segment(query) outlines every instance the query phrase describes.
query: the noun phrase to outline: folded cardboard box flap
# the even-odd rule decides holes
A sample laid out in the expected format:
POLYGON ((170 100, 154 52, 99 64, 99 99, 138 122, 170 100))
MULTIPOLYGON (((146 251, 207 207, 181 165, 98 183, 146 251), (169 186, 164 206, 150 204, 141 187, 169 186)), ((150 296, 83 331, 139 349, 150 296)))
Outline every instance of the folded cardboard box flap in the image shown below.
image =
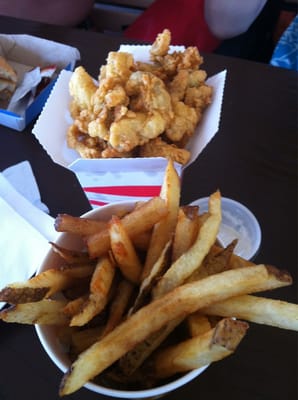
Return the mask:
POLYGON ((13 35, 0 34, 0 53, 16 71, 17 75, 17 90, 9 103, 2 102, 0 105, 0 124, 4 125, 16 130, 21 131, 40 113, 59 73, 64 69, 72 71, 76 63, 80 58, 80 53, 76 48, 60 43, 28 35, 17 34, 13 35), (49 83, 36 96, 35 89, 42 79, 42 69, 51 66, 55 66, 55 71, 49 83))
MULTIPOLYGON (((101 205, 112 201, 128 199, 129 194, 125 195, 122 189, 118 189, 118 194, 114 191, 109 198, 107 190, 93 188, 102 188, 107 186, 124 187, 140 187, 140 197, 144 197, 146 193, 153 193, 150 188, 144 192, 144 186, 160 186, 167 160, 159 158, 136 158, 94 159, 82 159, 75 150, 68 148, 66 138, 67 129, 71 125, 72 121, 69 110, 69 104, 71 100, 69 92, 69 82, 72 72, 62 71, 33 129, 33 133, 54 162, 72 170, 77 176, 92 206, 101 205), (99 196, 99 192, 105 192, 105 198, 99 196), (97 195, 93 194, 97 191, 97 195)), ((213 97, 211 103, 204 112, 203 117, 190 141, 187 146, 191 153, 191 158, 188 164, 184 166, 176 164, 177 173, 182 176, 183 170, 195 160, 218 131, 220 119, 226 75, 225 70, 207 79, 207 83, 213 87, 213 97)), ((145 60, 149 50, 149 46, 133 46, 134 59, 139 60, 138 49, 140 49, 140 59, 145 60)), ((133 191, 133 198, 138 197, 137 191, 133 191)), ((129 47, 125 46, 125 51, 129 51, 129 47)))

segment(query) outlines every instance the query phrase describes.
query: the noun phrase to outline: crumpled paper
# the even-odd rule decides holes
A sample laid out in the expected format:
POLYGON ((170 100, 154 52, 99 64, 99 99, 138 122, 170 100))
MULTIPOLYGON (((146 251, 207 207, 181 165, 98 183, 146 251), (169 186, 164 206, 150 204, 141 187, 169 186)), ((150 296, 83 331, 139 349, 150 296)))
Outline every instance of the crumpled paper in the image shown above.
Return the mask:
MULTIPOLYGON (((3 56, 14 69, 17 75, 17 87, 10 101, 4 100, 0 101, 0 109, 7 111, 19 117, 27 118, 26 113, 31 104, 37 99, 36 90, 42 82, 44 69, 48 67, 53 67, 53 72, 48 83, 55 80, 62 69, 68 69, 73 70, 76 61, 80 59, 80 54, 77 48, 60 43, 29 35, 21 34, 0 34, 0 55, 3 56)), ((0 114, 0 123, 20 130, 24 127, 18 129, 1 119, 1 112, 0 114)))
MULTIPOLYGON (((36 272, 50 248, 49 241, 54 241, 58 235, 54 228, 54 219, 47 214, 48 210, 45 204, 41 202, 39 191, 29 163, 27 161, 11 167, 0 173, 0 218, 1 222, 0 241, 1 262, 0 277, 0 289, 10 283, 22 281, 28 279, 36 272)), ((0 303, 0 308, 6 303, 0 303)))

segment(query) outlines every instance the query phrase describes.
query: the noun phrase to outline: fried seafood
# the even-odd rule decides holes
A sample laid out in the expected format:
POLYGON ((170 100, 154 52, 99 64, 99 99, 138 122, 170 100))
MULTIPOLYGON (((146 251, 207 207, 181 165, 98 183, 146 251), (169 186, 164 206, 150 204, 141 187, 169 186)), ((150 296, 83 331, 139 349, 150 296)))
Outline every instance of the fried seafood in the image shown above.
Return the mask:
POLYGON ((76 73, 72 75, 69 85, 69 91, 71 96, 72 96, 75 103, 80 110, 86 109, 91 110, 91 100, 97 88, 97 86, 92 78, 86 71, 83 66, 76 67, 76 73))
POLYGON ((184 148, 189 139, 193 135, 205 109, 212 101, 212 87, 206 84, 207 73, 200 69, 203 60, 196 47, 189 47, 182 51, 170 52, 171 32, 166 29, 158 35, 150 50, 150 62, 146 63, 135 61, 132 54, 124 52, 110 52, 107 59, 107 63, 100 68, 97 85, 83 67, 76 68, 70 80, 69 89, 72 99, 70 106, 70 110, 73 122, 67 133, 67 142, 69 147, 76 149, 83 158, 143 157, 150 156, 158 156, 170 158, 182 164, 186 164, 190 157, 189 151, 184 148))
POLYGON ((161 139, 161 137, 152 140, 147 143, 141 147, 139 155, 142 157, 161 157, 170 158, 179 163, 184 165, 190 160, 190 155, 189 151, 183 148, 178 148, 175 144, 171 144, 167 143, 161 139))

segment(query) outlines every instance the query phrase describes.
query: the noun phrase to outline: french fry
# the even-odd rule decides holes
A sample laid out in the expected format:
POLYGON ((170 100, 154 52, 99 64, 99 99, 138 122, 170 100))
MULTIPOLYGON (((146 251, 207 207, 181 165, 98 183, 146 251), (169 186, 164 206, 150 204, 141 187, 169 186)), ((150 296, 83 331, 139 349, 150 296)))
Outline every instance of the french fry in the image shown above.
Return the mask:
POLYGON ((147 251, 146 258, 142 274, 141 280, 144 280, 149 274, 153 266, 159 257, 167 242, 171 240, 174 234, 178 215, 180 198, 180 180, 176 170, 172 161, 169 159, 165 173, 165 175, 161 190, 160 197, 165 200, 168 210, 168 214, 161 220, 154 225, 150 243, 147 251))
POLYGON ((184 318, 179 317, 171 321, 165 326, 153 333, 143 341, 137 344, 132 350, 127 352, 119 361, 119 366, 122 373, 125 377, 132 376, 144 362, 161 344, 178 325, 182 322, 184 318))
POLYGON ((132 307, 129 311, 129 315, 133 313, 137 310, 143 305, 145 300, 149 294, 159 278, 161 277, 168 265, 168 257, 171 244, 170 240, 165 246, 160 255, 160 256, 153 266, 148 276, 144 279, 139 287, 139 291, 134 303, 132 307))
MULTIPOLYGON (((183 318, 178 318, 168 324, 159 331, 153 334, 142 343, 138 344, 131 352, 129 352, 121 359, 120 364, 122 370, 125 375, 132 375, 136 370, 152 353, 165 339, 183 320, 183 318)), ((233 242, 225 249, 217 248, 210 252, 204 260, 203 265, 190 276, 187 281, 194 281, 210 275, 224 271, 227 267, 230 257, 237 242, 233 242)), ((151 290, 156 279, 152 279, 152 283, 148 276, 143 282, 141 286, 145 286, 137 298, 134 306, 133 311, 138 308, 138 300, 141 301, 142 297, 148 293, 149 289, 151 290), (147 281, 151 283, 146 286, 147 281)), ((204 326, 201 324, 200 328, 203 329, 211 326, 208 320, 205 316, 204 326)), ((194 315, 187 317, 192 319, 192 326, 194 330, 194 315)), ((197 320, 197 329, 199 329, 198 322, 197 320)), ((152 271, 156 268, 157 262, 152 271)), ((183 237, 180 238, 183 242, 183 237)))
POLYGON ((237 268, 241 268, 254 265, 252 261, 246 260, 243 258, 235 254, 232 254, 229 264, 230 268, 234 268, 233 269, 237 268))
POLYGON ((189 280, 196 280, 201 279, 207 276, 215 274, 221 272, 230 268, 230 261, 235 247, 237 243, 237 240, 233 240, 226 248, 218 248, 214 247, 207 255, 204 260, 200 268, 195 271, 189 278, 189 280))
MULTIPOLYGON (((120 367, 125 376, 131 376, 137 369, 165 339, 170 334, 174 328, 182 322, 181 318, 171 321, 167 326, 166 326, 151 335, 143 342, 139 343, 130 351, 125 354, 120 361, 120 367)), ((137 298, 129 311, 128 316, 135 312, 145 304, 146 299, 150 293, 156 281, 160 277, 168 263, 167 263, 171 242, 168 242, 159 258, 155 263, 148 276, 142 281, 137 298)))
POLYGON ((151 230, 146 232, 141 232, 141 233, 133 237, 132 236, 132 241, 136 249, 143 251, 147 251, 148 248, 150 243, 152 231, 151 230))
POLYGON ((142 265, 138 255, 133 245, 131 240, 123 226, 121 221, 117 216, 113 216, 110 222, 109 226, 111 249, 117 265, 120 269, 124 277, 130 281, 135 284, 139 283, 142 270, 142 265))
POLYGON ((98 341, 101 336, 103 331, 103 327, 99 325, 99 327, 90 328, 79 330, 75 330, 72 332, 71 339, 71 354, 76 357, 83 351, 85 350, 97 341, 98 341))
MULTIPOLYGON (((120 365, 122 370, 125 375, 132 375, 136 370, 153 352, 164 340, 183 320, 181 317, 170 322, 167 326, 162 328, 160 331, 156 332, 148 338, 142 343, 138 344, 132 351, 127 353, 121 360, 120 365)), ((192 282, 228 269, 228 265, 234 248, 235 248, 237 241, 233 241, 224 249, 214 246, 205 258, 201 267, 192 274, 187 280, 187 282, 192 282)), ((203 331, 203 330, 211 327, 210 323, 205 316, 201 315, 201 319, 205 318, 204 321, 195 321, 198 317, 198 312, 187 317, 188 323, 191 324, 188 328, 192 328, 192 335, 195 329, 203 331)), ((138 297, 135 303, 137 304, 138 297)))
MULTIPOLYGON (((129 352, 121 359, 120 363, 121 369, 126 376, 133 374, 136 370, 180 323, 182 322, 183 318, 179 318, 172 321, 159 331, 154 333, 143 342, 138 344, 133 350, 129 352)), ((180 213, 180 223, 178 215, 176 230, 176 253, 177 259, 189 249, 198 234, 200 223, 197 212, 198 211, 197 207, 189 207, 184 208, 183 213, 180 213), (186 213, 189 218, 191 219, 186 218, 186 213), (178 225, 181 227, 177 229, 178 225)), ((154 284, 161 275, 161 273, 164 267, 159 271, 160 267, 159 263, 165 264, 162 258, 158 261, 157 261, 149 274, 142 283, 139 294, 130 313, 133 312, 141 306, 143 297, 154 287, 154 284)), ((201 221, 204 222, 205 218, 201 221)))
POLYGON ((98 261, 90 282, 90 294, 87 300, 83 304, 78 313, 73 316, 70 322, 70 326, 80 326, 84 325, 91 320, 94 316, 98 314, 103 310, 107 303, 108 299, 108 294, 112 284, 115 273, 115 265, 109 257, 103 257, 98 261))
POLYGON ((117 288, 116 294, 110 305, 109 316, 107 322, 101 336, 104 336, 114 329, 121 321, 124 315, 127 308, 133 292, 134 290, 134 285, 130 281, 123 279, 119 284, 117 288))
POLYGON ((210 214, 206 220, 202 225, 196 240, 190 249, 179 257, 166 272, 153 290, 153 295, 155 299, 183 283, 202 263, 216 239, 221 221, 221 196, 218 190, 209 197, 209 210, 210 214))
POLYGON ((48 242, 51 244, 53 251, 60 255, 60 257, 64 259, 67 263, 71 264, 80 263, 85 263, 90 261, 90 258, 88 253, 84 251, 80 251, 68 249, 58 245, 58 244, 52 242, 48 242))
POLYGON ((237 318, 256 323, 263 324, 290 330, 298 331, 298 305, 279 300, 250 295, 244 295, 230 298, 205 308, 201 311, 209 315, 224 316, 233 316, 237 318))
POLYGON ((271 289, 288 285, 292 283, 290 275, 286 272, 278 270, 271 266, 258 265, 250 267, 225 271, 208 277, 196 282, 185 284, 177 288, 143 307, 119 325, 110 333, 83 352, 71 366, 62 379, 59 392, 61 396, 72 393, 81 387, 88 381, 100 373, 129 351, 136 345, 167 324, 174 319, 184 317, 202 308, 230 297, 264 290, 270 287, 271 289))
POLYGON ((77 314, 78 314, 81 309, 87 300, 88 299, 88 295, 86 294, 87 295, 83 295, 77 298, 67 302, 67 303, 63 309, 64 314, 71 318, 72 317, 77 314))
POLYGON ((54 300, 46 299, 37 302, 21 304, 14 305, 1 311, 0 312, 0 319, 6 322, 11 322, 24 324, 59 325, 63 325, 68 324, 69 320, 63 312, 63 308, 67 302, 64 300, 54 300))
POLYGON ((86 218, 79 217, 75 217, 68 214, 58 214, 54 222, 54 226, 57 232, 65 232, 75 234, 81 236, 86 236, 94 234, 102 230, 107 228, 107 222, 103 221, 94 220, 86 218))
POLYGON ((201 310, 196 312, 189 315, 186 319, 187 326, 191 337, 194 337, 202 334, 210 330, 211 329, 211 325, 209 320, 207 316, 203 314, 201 310))
MULTIPOLYGON (((128 234, 131 238, 149 230, 155 224, 168 214, 168 208, 164 200, 159 197, 154 197, 123 217, 121 221, 128 234)), ((107 253, 110 247, 110 240, 109 229, 107 228, 93 235, 90 235, 87 239, 87 245, 90 257, 93 258, 101 256, 107 253)))
POLYGON ((38 301, 44 298, 48 298, 54 294, 71 286, 77 282, 77 280, 92 275, 94 268, 94 264, 87 264, 79 265, 75 264, 74 266, 66 266, 59 269, 49 269, 24 282, 19 282, 8 285, 0 291, 0 300, 12 304, 26 303, 31 302, 38 301))
POLYGON ((89 292, 90 279, 91 275, 88 276, 84 278, 81 278, 72 286, 63 290, 63 296, 70 301, 84 295, 89 292))
POLYGON ((169 377, 177 373, 185 372, 202 367, 216 361, 218 361, 234 353, 239 344, 245 335, 248 328, 248 324, 242 321, 234 320, 230 318, 225 318, 218 323, 216 327, 202 334, 165 349, 159 351, 153 360, 154 370, 153 374, 160 379, 169 377))
POLYGON ((172 254, 172 262, 176 261, 177 259, 191 247, 194 242, 199 230, 200 226, 200 220, 198 214, 198 206, 187 206, 185 207, 180 207, 174 236, 172 254))

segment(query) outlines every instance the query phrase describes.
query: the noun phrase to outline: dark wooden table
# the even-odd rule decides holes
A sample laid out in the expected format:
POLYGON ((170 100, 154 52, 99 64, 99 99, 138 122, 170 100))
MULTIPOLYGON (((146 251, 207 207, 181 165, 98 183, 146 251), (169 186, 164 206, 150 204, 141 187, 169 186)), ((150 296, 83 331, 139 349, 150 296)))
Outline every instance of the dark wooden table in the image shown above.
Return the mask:
MULTIPOLYGON (((257 63, 210 54, 206 54, 204 66, 209 75, 228 69, 220 130, 195 163, 188 168, 183 176, 182 202, 186 204, 198 198, 207 196, 218 187, 224 196, 238 200, 250 208, 259 220, 262 231, 262 244, 255 261, 259 263, 268 263, 287 270, 292 274, 294 281, 293 286, 274 291, 267 296, 297 303, 297 77, 297 73, 257 63)), ((213 364, 196 380, 166 397, 170 399, 200 399, 217 400, 222 397, 232 400, 297 400, 297 333, 250 323, 250 328, 246 337, 235 354, 223 361, 213 364)), ((41 346, 33 327, 0 323, 0 342, 1 367, 0 372, 0 400, 16 400, 24 398, 50 400, 58 399, 58 387, 62 374, 50 360, 41 346)), ((22 133, 0 126, 0 170, 23 160, 30 161, 40 189, 42 199, 48 206, 53 217, 60 211, 79 215, 87 211, 90 207, 76 178, 70 171, 53 163, 31 133, 33 123, 22 133)), ((77 47, 81 53, 81 62, 92 75, 97 76, 98 66, 104 62, 109 51, 118 49, 122 38, 105 36, 98 33, 52 26, 0 17, 0 33, 24 33, 51 39, 77 47)), ((67 398, 75 400, 92 400, 104 398, 83 388, 67 398)))

